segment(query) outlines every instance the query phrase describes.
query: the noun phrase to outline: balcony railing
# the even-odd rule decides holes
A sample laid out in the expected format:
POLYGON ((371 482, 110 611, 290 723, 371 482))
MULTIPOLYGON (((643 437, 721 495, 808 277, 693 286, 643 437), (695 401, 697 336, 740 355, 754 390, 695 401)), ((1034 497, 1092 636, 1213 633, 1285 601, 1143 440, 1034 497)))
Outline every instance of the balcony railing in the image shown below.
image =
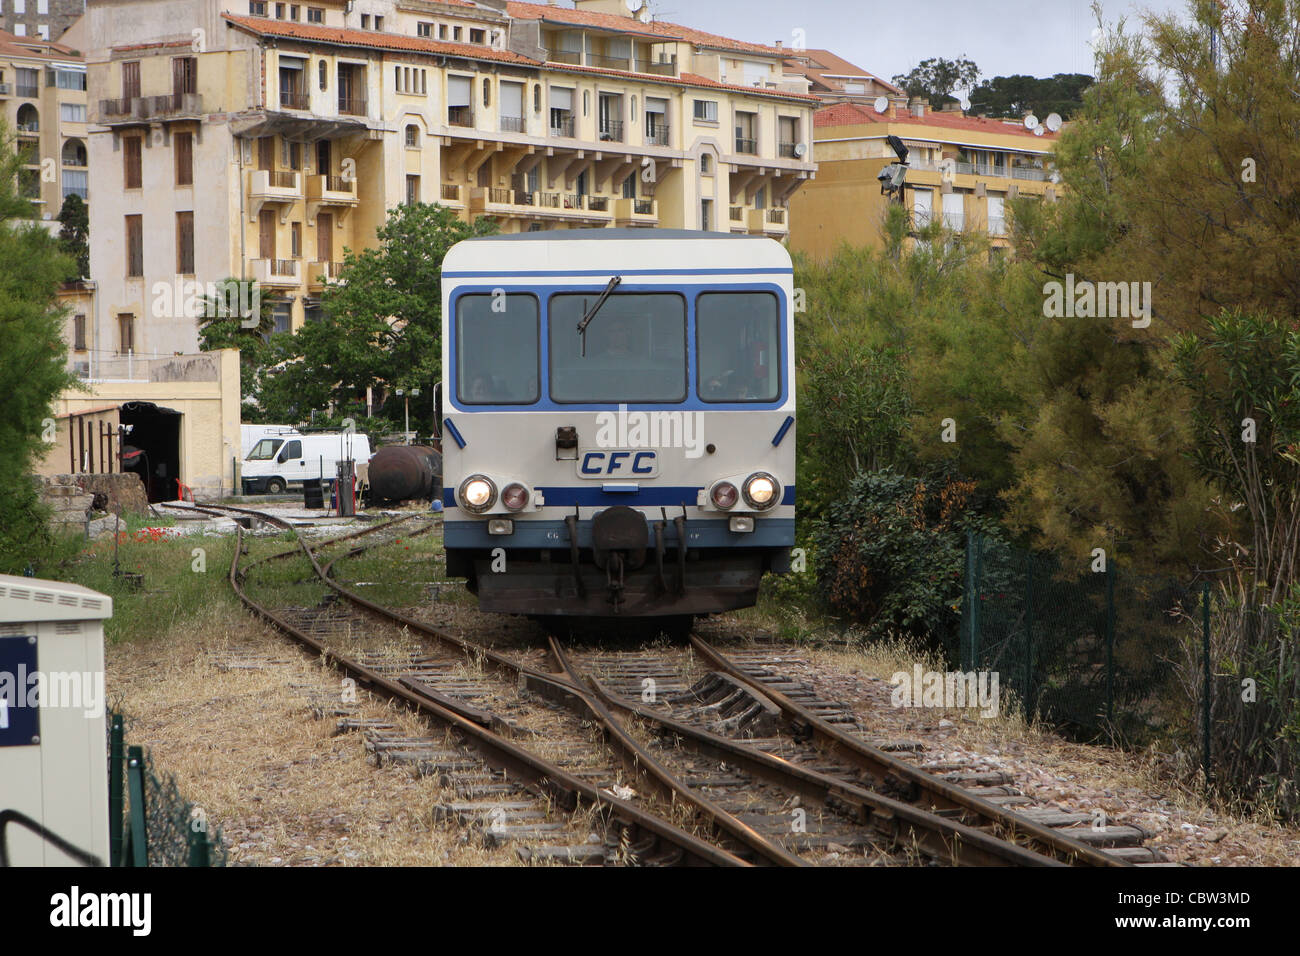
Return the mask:
POLYGON ((757 154, 757 143, 755 139, 749 138, 737 137, 735 140, 735 151, 739 154, 757 154))
POLYGON ((512 189, 497 187, 490 187, 488 194, 488 201, 494 204, 513 204, 512 189))
POLYGON ((280 95, 280 104, 282 109, 307 110, 310 108, 310 96, 305 92, 294 90, 281 90, 280 95))
POLYGON ((523 206, 533 206, 537 205, 537 193, 528 191, 516 191, 515 204, 523 206))
POLYGON ((587 209, 590 211, 603 212, 608 212, 610 207, 610 201, 609 197, 603 196, 586 196, 587 209))
POLYGON ((472 108, 467 106, 459 107, 448 107, 448 125, 460 127, 473 127, 473 117, 472 108))
POLYGON ((538 192, 533 194, 536 200, 535 205, 539 207, 550 208, 561 208, 561 194, 557 192, 538 192))
POLYGON ((100 111, 102 115, 106 117, 125 116, 131 115, 133 111, 132 107, 133 99, 128 97, 111 99, 101 99, 100 104, 100 111))
POLYGON ((8 96, 12 95, 12 85, 8 83, 0 83, 0 96, 8 96))
POLYGON ((633 202, 633 210, 636 215, 654 215, 654 201, 650 199, 635 199, 633 202))
POLYGON ((338 100, 338 110, 340 114, 349 115, 365 116, 367 113, 367 101, 363 98, 358 98, 340 97, 338 100))
POLYGON ((327 191, 345 193, 353 193, 355 190, 355 181, 339 175, 327 175, 323 177, 325 179, 324 187, 327 191))
POLYGON ((623 138, 624 122, 616 120, 602 120, 599 125, 600 139, 607 142, 622 142, 623 138))
POLYGON ((550 135, 553 137, 572 138, 574 135, 574 119, 571 117, 563 120, 556 120, 552 119, 550 125, 550 135))
POLYGON ((733 222, 744 222, 744 206, 730 206, 729 219, 733 222))
POLYGON ((621 57, 615 57, 606 55, 589 53, 587 57, 587 65, 602 68, 629 71, 631 67, 631 58, 627 56, 621 57))
POLYGON ((461 195, 461 188, 459 184, 452 184, 442 183, 440 195, 442 199, 448 201, 460 201, 461 195))
POLYGON ((562 51, 554 51, 549 54, 549 60, 552 62, 573 65, 581 65, 582 61, 582 55, 580 52, 562 51))
POLYGON ((794 142, 780 142, 778 146, 778 153, 780 157, 787 158, 796 158, 796 148, 797 144, 794 142))
POLYGON ((563 194, 563 207, 566 209, 584 209, 583 200, 584 196, 577 194, 563 194))
POLYGON ((1031 167, 1011 167, 1011 178, 1035 181, 1044 181, 1048 178, 1045 170, 1031 167))
POLYGON ((17 97, 37 98, 39 95, 39 85, 28 84, 24 83, 18 83, 14 86, 17 97))
POLYGON ((502 116, 500 119, 500 129, 504 132, 516 132, 521 133, 525 131, 525 121, 523 117, 511 116, 502 116))
POLYGON ((677 62, 676 57, 670 57, 653 60, 638 58, 634 64, 634 72, 671 76, 677 76, 677 62))
POLYGON ((268 183, 271 187, 275 188, 296 190, 298 182, 298 173, 291 170, 274 170, 269 172, 268 183))
POLYGON ((19 123, 16 127, 18 132, 23 133, 39 133, 39 122, 29 122, 27 123, 19 123))
POLYGON ((200 94, 194 93, 172 93, 145 97, 141 98, 140 111, 142 118, 160 117, 179 113, 196 114, 202 112, 202 102, 200 94))
POLYGON ((670 131, 668 125, 659 125, 652 127, 647 127, 645 141, 648 144, 665 146, 669 145, 670 131))
POLYGON ((782 225, 786 223, 786 209, 783 207, 773 207, 768 209, 766 219, 768 223, 782 225))

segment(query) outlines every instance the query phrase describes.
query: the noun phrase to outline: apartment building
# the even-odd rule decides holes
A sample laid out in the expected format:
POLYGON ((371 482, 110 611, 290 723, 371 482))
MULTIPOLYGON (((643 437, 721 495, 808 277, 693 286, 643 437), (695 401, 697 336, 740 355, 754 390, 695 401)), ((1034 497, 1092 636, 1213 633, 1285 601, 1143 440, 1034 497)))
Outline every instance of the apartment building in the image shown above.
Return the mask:
POLYGON ((0 0, 0 28, 21 37, 49 40, 58 40, 71 25, 85 12, 85 0, 0 0))
POLYGON ((824 106, 840 102, 854 102, 870 104, 880 95, 903 96, 904 90, 824 49, 793 49, 788 52, 784 65, 785 74, 801 76, 809 81, 809 92, 818 96, 824 106))
POLYGON ((720 37, 629 13, 623 0, 580 0, 574 8, 490 0, 316 0, 300 3, 245 0, 89 0, 83 25, 92 94, 90 152, 97 201, 91 206, 92 270, 98 289, 94 320, 98 338, 123 353, 193 352, 198 342, 194 286, 232 276, 258 280, 263 296, 273 295, 278 328, 291 329, 319 317, 321 291, 337 274, 345 249, 368 246, 391 208, 408 201, 440 202, 469 219, 491 215, 504 231, 593 226, 660 226, 788 236, 787 201, 812 175, 812 97, 805 78, 784 73, 785 50, 720 37))
POLYGON ((1018 195, 1053 202, 1060 188, 1050 157, 1059 133, 1050 131, 1040 123, 1030 130, 1023 122, 964 115, 957 111, 931 111, 927 102, 883 93, 871 107, 848 101, 818 109, 814 118, 814 135, 818 164, 818 178, 792 197, 790 246, 823 260, 843 241, 856 246, 879 245, 888 204, 900 199, 910 213, 913 227, 925 226, 939 217, 951 231, 986 233, 995 249, 1007 247, 1007 199, 1018 195), (900 194, 884 195, 877 175, 898 158, 885 137, 897 135, 909 150, 906 177, 900 194))
POLYGON ((49 223, 57 219, 64 199, 73 192, 88 200, 88 159, 86 65, 77 52, 61 44, 0 31, 0 113, 24 163, 19 179, 20 192, 32 202, 33 219, 49 223))

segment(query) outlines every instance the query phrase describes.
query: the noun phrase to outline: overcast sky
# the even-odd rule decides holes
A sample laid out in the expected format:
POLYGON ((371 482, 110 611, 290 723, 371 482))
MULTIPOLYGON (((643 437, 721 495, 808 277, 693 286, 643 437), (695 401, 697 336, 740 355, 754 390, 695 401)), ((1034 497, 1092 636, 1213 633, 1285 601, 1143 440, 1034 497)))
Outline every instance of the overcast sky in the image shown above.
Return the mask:
MULTIPOLYGON (((796 28, 805 31, 807 48, 825 48, 887 80, 931 57, 968 57, 979 66, 982 78, 1019 73, 1045 77, 1058 73, 1093 73, 1088 41, 1096 24, 1089 0, 650 0, 656 17, 739 39, 772 44, 779 39, 790 46, 796 28)), ((1188 0, 1103 0, 1103 15, 1108 22, 1144 9, 1184 13, 1188 0)))

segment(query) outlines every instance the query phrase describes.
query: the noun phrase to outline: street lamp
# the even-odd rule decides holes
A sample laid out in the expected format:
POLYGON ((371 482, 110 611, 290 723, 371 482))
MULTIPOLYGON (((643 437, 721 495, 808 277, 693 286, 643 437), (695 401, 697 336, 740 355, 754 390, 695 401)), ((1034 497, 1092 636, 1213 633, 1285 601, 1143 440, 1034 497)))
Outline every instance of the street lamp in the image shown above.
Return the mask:
POLYGON ((406 444, 411 445, 411 435, 409 427, 409 401, 411 396, 418 397, 421 392, 420 387, 413 387, 409 391, 398 387, 395 391, 396 395, 404 398, 404 409, 405 427, 404 431, 406 444))

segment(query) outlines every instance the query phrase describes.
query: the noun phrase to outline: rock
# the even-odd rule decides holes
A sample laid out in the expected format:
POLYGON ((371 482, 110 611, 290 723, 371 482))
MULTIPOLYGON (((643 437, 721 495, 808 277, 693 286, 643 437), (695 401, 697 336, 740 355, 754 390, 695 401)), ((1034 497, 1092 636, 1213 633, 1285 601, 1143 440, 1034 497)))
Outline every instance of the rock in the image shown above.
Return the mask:
POLYGON ((1228 830, 1224 829, 1220 829, 1215 831, 1208 836, 1208 841, 1214 843, 1220 842, 1222 840, 1228 835, 1228 830))
POLYGON ((939 729, 950 728, 954 726, 952 721, 945 719, 941 719, 938 724, 939 729))

